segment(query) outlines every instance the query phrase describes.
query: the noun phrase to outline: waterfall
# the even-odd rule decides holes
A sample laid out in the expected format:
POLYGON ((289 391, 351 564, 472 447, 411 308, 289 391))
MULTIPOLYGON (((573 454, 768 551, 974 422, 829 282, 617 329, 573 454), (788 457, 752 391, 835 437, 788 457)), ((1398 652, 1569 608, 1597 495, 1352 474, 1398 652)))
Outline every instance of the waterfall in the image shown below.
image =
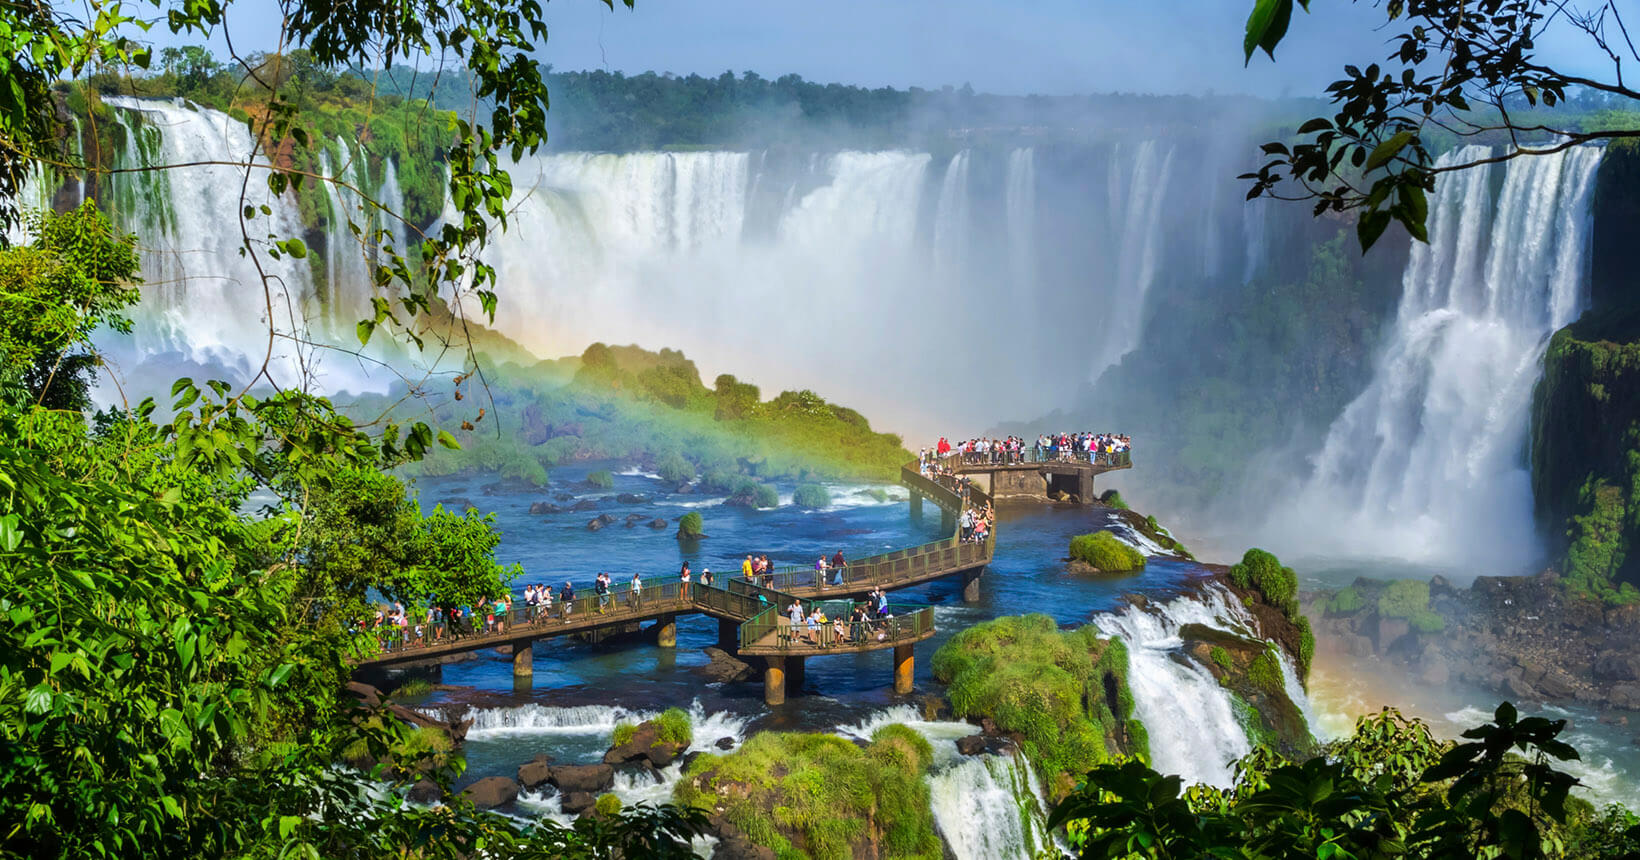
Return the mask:
POLYGON ((1148 732, 1153 766, 1160 773, 1180 775, 1188 783, 1205 783, 1225 788, 1233 783, 1233 764, 1252 750, 1245 731, 1237 719, 1230 693, 1217 682, 1212 673, 1181 653, 1180 629, 1187 624, 1200 624, 1250 637, 1252 622, 1228 591, 1219 586, 1209 586, 1200 597, 1185 595, 1163 604, 1146 607, 1129 606, 1117 612, 1097 615, 1092 621, 1104 635, 1123 639, 1129 650, 1128 682, 1134 698, 1136 714, 1148 732))
MULTIPOLYGON (((181 102, 109 97, 103 101, 115 109, 125 130, 126 149, 119 159, 119 167, 196 163, 175 177, 172 171, 132 175, 120 182, 110 214, 121 227, 139 235, 145 285, 136 315, 140 322, 131 338, 137 359, 174 352, 187 361, 220 367, 245 378, 260 365, 269 343, 269 325, 287 335, 305 334, 313 297, 309 267, 304 259, 260 257, 260 265, 239 253, 245 242, 236 217, 244 187, 246 205, 268 205, 272 213, 248 224, 251 244, 264 244, 269 233, 282 237, 300 237, 303 227, 290 194, 273 197, 266 188, 264 171, 253 170, 247 182, 244 165, 251 157, 255 145, 247 126, 224 113, 194 108, 181 102)), ((300 375, 303 358, 287 338, 272 343, 271 372, 289 384, 300 375)))
POLYGON ((1110 297, 1101 311, 1105 315, 1104 336, 1093 344, 1093 379, 1140 344, 1144 300, 1158 273, 1163 245, 1161 222, 1174 156, 1173 147, 1162 148, 1154 141, 1148 140, 1139 144, 1129 159, 1122 144, 1109 163, 1109 209, 1121 218, 1113 261, 1115 275, 1106 294, 1110 297))
POLYGON ((944 174, 937 203, 933 232, 932 261, 936 274, 936 284, 955 286, 966 272, 965 257, 970 241, 969 174, 970 152, 964 149, 952 158, 944 174))
MULTIPOLYGON (((1283 519, 1283 532, 1318 535, 1336 551, 1432 562, 1482 559, 1518 569, 1532 563, 1541 552, 1534 535, 1529 474, 1525 458, 1531 397, 1549 335, 1577 317, 1586 293, 1589 200, 1601 149, 1581 146, 1552 155, 1516 159, 1498 167, 1472 169, 1440 177, 1430 207, 1428 245, 1415 243, 1403 277, 1403 293, 1393 328, 1377 358, 1372 382, 1334 423, 1314 463, 1314 474, 1283 519)), ((1447 166, 1489 155, 1487 147, 1468 147, 1440 157, 1447 166)))
POLYGON ((1030 148, 1018 148, 1011 151, 1008 157, 1006 172, 1004 202, 1007 229, 1010 270, 1014 289, 1033 297, 1032 308, 1037 289, 1036 254, 1036 175, 1034 150, 1030 148))
POLYGON ((967 757, 929 776, 930 798, 936 826, 956 860, 1004 860, 1008 858, 1034 857, 1051 844, 1046 828, 1046 812, 1049 807, 1027 758, 1023 755, 983 755, 967 757))
POLYGON ((927 738, 934 752, 931 773, 926 777, 936 827, 956 860, 995 860, 1037 856, 1040 849, 1051 845, 1045 824, 1049 805, 1029 761, 1021 754, 963 756, 957 751, 956 740, 976 733, 976 726, 965 722, 925 720, 912 706, 899 705, 872 713, 858 723, 836 726, 835 734, 867 742, 878 729, 891 724, 903 724, 927 738))

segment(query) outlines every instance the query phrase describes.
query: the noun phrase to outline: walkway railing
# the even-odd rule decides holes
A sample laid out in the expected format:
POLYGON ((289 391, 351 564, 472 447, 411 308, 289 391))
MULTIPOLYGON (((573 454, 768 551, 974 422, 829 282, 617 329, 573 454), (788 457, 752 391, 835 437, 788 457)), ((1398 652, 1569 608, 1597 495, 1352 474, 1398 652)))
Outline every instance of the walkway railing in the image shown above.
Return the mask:
MULTIPOLYGON (((834 590, 857 592, 869 586, 889 589, 989 563, 994 549, 994 531, 983 541, 960 542, 960 534, 917 546, 861 558, 836 571, 786 566, 750 581, 738 576, 726 578, 721 586, 671 580, 648 585, 635 592, 627 581, 614 584, 605 595, 584 592, 570 601, 555 600, 549 605, 512 604, 492 622, 483 616, 462 618, 460 622, 414 623, 402 628, 379 628, 359 633, 376 639, 382 655, 405 660, 405 652, 463 642, 473 649, 533 638, 524 634, 539 630, 542 635, 593 629, 625 621, 643 621, 658 615, 699 611, 741 622, 741 645, 761 641, 778 630, 787 606, 799 599, 807 614, 813 603, 803 593, 817 597, 834 590)), ((932 609, 898 606, 893 618, 848 625, 840 638, 829 622, 822 647, 835 647, 838 643, 867 644, 921 636, 932 629, 932 609)), ((982 507, 991 500, 980 488, 945 475, 931 479, 920 474, 916 462, 902 467, 902 482, 955 515, 965 507, 982 507)))
POLYGON ((961 466, 999 466, 1068 463, 1082 463, 1113 468, 1131 467, 1131 451, 1111 452, 1076 452, 1055 447, 1039 448, 1033 446, 1016 453, 1000 453, 994 456, 991 452, 955 453, 939 460, 961 466))
POLYGON ((743 624, 740 629, 740 646, 743 651, 761 651, 771 649, 794 652, 819 652, 828 649, 868 646, 887 646, 907 641, 918 641, 933 630, 933 608, 890 603, 887 616, 874 615, 866 621, 845 621, 839 624, 834 618, 811 629, 806 620, 795 624, 778 609, 772 609, 743 624))

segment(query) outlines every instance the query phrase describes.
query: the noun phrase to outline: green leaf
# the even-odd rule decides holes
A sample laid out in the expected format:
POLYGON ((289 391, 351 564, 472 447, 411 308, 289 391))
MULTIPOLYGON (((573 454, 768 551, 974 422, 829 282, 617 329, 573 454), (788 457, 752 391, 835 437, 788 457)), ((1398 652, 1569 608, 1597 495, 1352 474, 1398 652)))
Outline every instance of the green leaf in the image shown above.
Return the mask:
POLYGON ((268 687, 278 687, 284 682, 295 668, 294 664, 288 663, 283 663, 272 671, 269 676, 267 683, 268 687))
POLYGON ((1412 142, 1416 134, 1410 130, 1404 130, 1379 143, 1368 157, 1365 169, 1369 172, 1379 168, 1386 164, 1392 159, 1407 145, 1412 142))
POLYGON ((9 552, 15 552, 22 542, 22 535, 18 527, 20 522, 18 515, 14 514, 8 514, 0 517, 0 551, 9 552))
POLYGON ((371 320, 360 320, 356 326, 356 333, 361 345, 367 345, 377 324, 371 320))
POLYGON ((1262 48, 1273 60, 1273 50, 1285 34, 1292 12, 1293 0, 1255 0, 1254 8, 1247 20, 1244 42, 1244 64, 1249 62, 1255 50, 1262 48))
POLYGON ((461 446, 452 434, 445 430, 440 430, 437 437, 439 444, 446 448, 454 450, 460 450, 461 446))
POLYGON ((181 807, 172 796, 166 795, 162 795, 161 801, 165 811, 173 817, 179 819, 183 819, 184 815, 181 807))
POLYGON ((1363 213, 1357 225, 1358 239, 1364 254, 1378 240, 1392 219, 1391 212, 1379 210, 1363 213))
POLYGON ((30 689, 25 699, 24 710, 29 713, 42 714, 48 712, 51 708, 53 697, 51 688, 42 683, 30 689))
POLYGON ((301 816, 289 815, 281 816, 279 824, 279 836, 281 840, 288 840, 290 836, 302 822, 301 816))

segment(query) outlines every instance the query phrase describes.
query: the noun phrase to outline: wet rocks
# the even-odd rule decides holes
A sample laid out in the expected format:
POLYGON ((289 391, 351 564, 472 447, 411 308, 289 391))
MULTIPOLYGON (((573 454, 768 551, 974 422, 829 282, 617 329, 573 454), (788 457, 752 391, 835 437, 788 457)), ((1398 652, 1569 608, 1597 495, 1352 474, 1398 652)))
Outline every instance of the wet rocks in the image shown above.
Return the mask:
POLYGON ((735 739, 732 737, 724 737, 718 739, 713 745, 720 750, 731 750, 735 745, 735 739))
POLYGON ((706 666, 700 667, 699 671, 714 682, 725 683, 734 683, 752 678, 756 674, 751 666, 718 647, 707 647, 702 651, 711 660, 706 666))
POLYGON ((635 527, 637 523, 641 522, 646 518, 641 514, 630 514, 625 519, 625 528, 631 528, 635 527))
POLYGON ((658 530, 667 528, 669 524, 667 520, 662 518, 657 518, 650 521, 648 525, 650 528, 658 530))
POLYGON ((629 493, 619 493, 615 498, 618 503, 628 505, 647 504, 649 499, 641 495, 629 493))
POLYGON ((587 530, 592 531, 597 531, 615 522, 615 517, 609 514, 603 514, 589 521, 586 526, 587 530))
POLYGON ((517 799, 519 792, 519 784, 511 778, 498 776, 481 779, 465 789, 462 793, 477 807, 483 809, 491 809, 512 804, 517 799))
POLYGON ((408 799, 413 802, 421 804, 431 804, 441 800, 441 790, 438 784, 428 779, 421 779, 412 785, 408 792, 408 799))
POLYGON ((614 746, 604 755, 605 765, 640 763, 645 763, 658 769, 668 767, 685 749, 687 745, 664 741, 659 738, 659 725, 653 721, 644 721, 637 726, 629 740, 625 743, 614 746))
POLYGON ((583 792, 591 794, 600 793, 608 790, 613 786, 614 768, 608 764, 552 766, 549 770, 549 782, 562 793, 583 792))
POLYGON ((517 774, 517 780, 525 789, 535 789, 548 783, 551 778, 551 768, 549 756, 542 754, 536 756, 529 762, 519 767, 517 774))
POLYGON ((543 501, 538 501, 531 504, 529 510, 529 514, 536 515, 555 514, 563 512, 564 509, 559 505, 543 501))
POLYGON ((576 502, 567 509, 572 512, 587 512, 597 510, 598 504, 596 500, 590 499, 585 499, 576 502))
POLYGON ((561 797, 560 802, 561 808, 564 813, 572 815, 579 815, 591 811, 596 806, 596 798, 592 793, 576 791, 564 793, 561 797))
POLYGON ((472 509, 476 507, 470 498, 458 496, 452 496, 440 500, 439 504, 450 510, 461 510, 472 509))
POLYGON ((981 734, 977 734, 959 738, 956 742, 956 746, 959 753, 966 756, 978 755, 984 753, 987 745, 985 736, 981 734))

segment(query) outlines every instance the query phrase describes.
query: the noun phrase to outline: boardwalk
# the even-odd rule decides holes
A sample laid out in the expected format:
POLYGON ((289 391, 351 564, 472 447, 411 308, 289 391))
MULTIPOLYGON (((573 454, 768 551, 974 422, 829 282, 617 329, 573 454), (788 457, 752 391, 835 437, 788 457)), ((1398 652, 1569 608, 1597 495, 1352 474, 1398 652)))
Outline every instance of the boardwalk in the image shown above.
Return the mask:
POLYGON ((997 500, 1064 500, 1084 504, 1094 501, 1094 479, 1101 474, 1132 468, 1130 452, 1066 458, 1039 456, 1028 448, 1020 462, 992 462, 988 459, 970 459, 959 456, 948 460, 953 472, 977 481, 984 490, 997 500))
POLYGON ((605 596, 585 595, 547 609, 514 605, 491 631, 457 633, 442 625, 422 625, 380 635, 381 650, 353 662, 358 667, 383 667, 431 660, 466 651, 511 647, 516 677, 527 677, 533 673, 533 643, 539 639, 569 634, 598 634, 653 620, 659 645, 676 646, 676 616, 701 613, 719 620, 720 644, 765 661, 765 697, 772 705, 783 701, 787 670, 800 682, 805 657, 894 649, 895 690, 904 693, 911 688, 912 646, 935 635, 931 608, 890 604, 887 615, 858 623, 832 622, 812 631, 804 624, 793 627, 785 612, 795 601, 806 618, 818 602, 850 600, 826 608, 834 617, 847 611, 853 600, 877 589, 890 591, 950 576, 963 576, 965 600, 977 600, 977 580, 994 551, 994 533, 984 542, 961 542, 954 524, 967 494, 970 505, 982 507, 990 498, 978 488, 961 491, 949 478, 944 484, 921 476, 913 463, 902 468, 901 481, 912 490, 914 499, 928 498, 941 508, 951 538, 859 559, 836 571, 790 568, 777 569, 751 582, 736 576, 714 586, 672 580, 635 591, 621 585, 605 596))

